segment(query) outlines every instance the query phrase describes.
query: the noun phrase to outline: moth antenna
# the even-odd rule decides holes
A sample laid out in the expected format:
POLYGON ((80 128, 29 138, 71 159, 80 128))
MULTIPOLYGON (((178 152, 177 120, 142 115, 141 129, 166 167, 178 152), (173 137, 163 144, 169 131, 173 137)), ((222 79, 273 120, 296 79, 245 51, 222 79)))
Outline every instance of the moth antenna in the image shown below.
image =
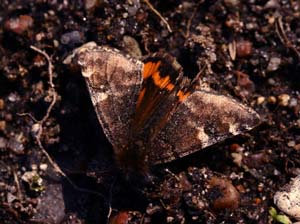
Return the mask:
POLYGON ((191 88, 193 88, 193 86, 197 85, 198 80, 200 82, 201 81, 200 76, 201 78, 202 72, 203 74, 206 69, 207 69, 207 65, 205 63, 204 65, 200 70, 192 81, 191 84, 191 88))

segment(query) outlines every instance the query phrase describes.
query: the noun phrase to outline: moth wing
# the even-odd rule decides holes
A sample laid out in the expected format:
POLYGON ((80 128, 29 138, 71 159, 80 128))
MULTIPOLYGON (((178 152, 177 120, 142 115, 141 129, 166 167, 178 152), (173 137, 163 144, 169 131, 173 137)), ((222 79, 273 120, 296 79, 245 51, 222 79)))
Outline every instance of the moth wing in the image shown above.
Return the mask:
POLYGON ((84 45, 81 49, 77 50, 78 63, 81 67, 82 74, 86 81, 90 93, 91 99, 97 114, 97 116, 107 137, 116 150, 120 149, 127 144, 130 137, 130 127, 135 110, 137 99, 141 88, 143 63, 125 56, 120 53, 115 49, 94 45, 84 45))
POLYGON ((155 139, 152 140, 149 152, 149 161, 153 164, 165 163, 187 155, 221 141, 231 136, 236 135, 251 129, 257 125, 260 119, 258 114, 250 108, 236 101, 229 97, 208 92, 200 91, 195 91, 180 104, 155 139))
POLYGON ((162 124, 161 120, 171 112, 177 99, 176 94, 178 90, 179 86, 177 82, 182 78, 182 71, 181 67, 174 58, 167 54, 157 53, 144 59, 143 82, 142 88, 137 103, 136 111, 132 128, 133 131, 137 136, 142 135, 145 137, 151 135, 149 128, 160 126, 157 124, 162 124))

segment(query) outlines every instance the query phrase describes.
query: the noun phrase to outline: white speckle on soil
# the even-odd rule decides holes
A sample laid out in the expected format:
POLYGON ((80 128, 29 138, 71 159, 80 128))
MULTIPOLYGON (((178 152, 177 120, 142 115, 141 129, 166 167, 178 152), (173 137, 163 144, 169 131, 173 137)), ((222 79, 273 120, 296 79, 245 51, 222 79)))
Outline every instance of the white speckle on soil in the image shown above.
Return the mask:
POLYGON ((279 209, 288 215, 298 220, 300 220, 300 175, 291 180, 290 183, 286 184, 283 188, 283 189, 276 192, 274 196, 274 202, 279 209))

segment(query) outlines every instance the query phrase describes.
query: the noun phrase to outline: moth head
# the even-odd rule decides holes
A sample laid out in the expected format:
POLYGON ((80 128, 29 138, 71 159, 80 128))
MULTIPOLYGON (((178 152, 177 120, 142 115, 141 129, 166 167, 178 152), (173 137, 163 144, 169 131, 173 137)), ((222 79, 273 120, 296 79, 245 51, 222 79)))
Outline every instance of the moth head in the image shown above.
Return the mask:
POLYGON ((63 63, 66 64, 70 64, 74 62, 75 61, 77 65, 77 61, 76 61, 79 55, 81 55, 83 53, 93 49, 98 46, 97 45, 95 42, 89 42, 73 50, 73 52, 64 59, 63 63))
POLYGON ((87 78, 88 78, 95 72, 96 66, 94 66, 93 54, 89 54, 98 46, 95 42, 89 42, 73 50, 73 52, 64 59, 63 63, 65 64, 69 64, 75 66, 75 69, 81 69, 82 75, 87 78))

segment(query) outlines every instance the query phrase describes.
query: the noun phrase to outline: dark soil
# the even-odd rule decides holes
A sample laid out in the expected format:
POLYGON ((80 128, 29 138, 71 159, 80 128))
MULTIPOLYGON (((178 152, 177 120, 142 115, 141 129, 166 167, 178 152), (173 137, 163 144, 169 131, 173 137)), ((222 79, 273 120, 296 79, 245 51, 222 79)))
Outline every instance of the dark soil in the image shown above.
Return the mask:
POLYGON ((300 1, 261 0, 179 1, 174 0, 151 1, 154 7, 168 22, 173 32, 168 30, 166 25, 144 1, 137 0, 125 1, 80 0, 72 1, 52 0, 0 1, 0 223, 105 223, 109 214, 111 224, 130 223, 263 223, 273 222, 268 212, 273 205, 273 194, 293 177, 300 174, 300 63, 300 1), (205 64, 207 68, 202 78, 214 90, 225 95, 230 95, 256 110, 262 116, 262 123, 252 131, 230 139, 172 163, 151 168, 151 176, 127 179, 115 164, 112 149, 98 122, 83 79, 78 71, 62 63, 64 59, 74 48, 93 40, 99 45, 107 45, 126 51, 133 45, 141 50, 143 56, 158 51, 167 52, 177 58, 187 76, 194 77, 205 64), (53 66, 53 90, 49 84, 48 60, 42 55, 29 47, 34 46, 46 52, 51 58, 53 66), (49 153, 52 158, 79 189, 58 174, 43 152, 41 146, 49 153), (55 91, 58 96, 48 118, 41 122, 51 104, 55 91), (228 195, 224 189, 233 189, 234 194, 228 195), (128 45, 123 36, 134 42, 128 45), (43 131, 37 140, 37 135, 41 127, 43 131))

